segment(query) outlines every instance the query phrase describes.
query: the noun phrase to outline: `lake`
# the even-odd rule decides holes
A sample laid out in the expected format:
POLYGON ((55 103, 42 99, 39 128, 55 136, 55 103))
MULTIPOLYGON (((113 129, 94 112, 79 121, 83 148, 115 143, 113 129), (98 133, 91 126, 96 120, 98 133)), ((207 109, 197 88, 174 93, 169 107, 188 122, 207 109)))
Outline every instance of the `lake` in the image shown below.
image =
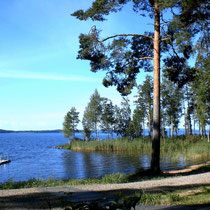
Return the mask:
MULTIPOLYGON (((113 153, 93 152, 74 152, 69 150, 53 149, 54 146, 67 143, 69 141, 64 138, 62 133, 0 133, 0 155, 11 159, 11 163, 0 166, 0 183, 4 182, 10 179, 14 181, 24 181, 33 178, 46 180, 47 178, 62 179, 78 178, 81 179, 93 177, 100 177, 106 174, 121 172, 128 173, 134 172, 136 169, 143 168, 147 169, 150 165, 150 155, 144 154, 113 153)), ((166 170, 183 168, 189 165, 206 161, 207 160, 201 160, 194 162, 180 157, 178 161, 174 161, 169 157, 163 156, 161 160, 161 169, 166 170)), ((105 134, 101 134, 101 138, 105 137, 105 134)), ((77 134, 78 138, 82 134, 77 134)))

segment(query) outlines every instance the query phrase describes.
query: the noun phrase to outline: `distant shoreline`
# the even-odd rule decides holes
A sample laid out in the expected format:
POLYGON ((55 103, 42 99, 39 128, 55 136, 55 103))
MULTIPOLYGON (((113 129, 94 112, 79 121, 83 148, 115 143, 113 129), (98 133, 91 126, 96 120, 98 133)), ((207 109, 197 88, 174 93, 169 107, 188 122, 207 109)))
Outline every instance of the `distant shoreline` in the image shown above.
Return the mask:
POLYGON ((63 131, 61 129, 49 130, 26 130, 20 131, 8 130, 0 129, 0 133, 60 133, 63 131))

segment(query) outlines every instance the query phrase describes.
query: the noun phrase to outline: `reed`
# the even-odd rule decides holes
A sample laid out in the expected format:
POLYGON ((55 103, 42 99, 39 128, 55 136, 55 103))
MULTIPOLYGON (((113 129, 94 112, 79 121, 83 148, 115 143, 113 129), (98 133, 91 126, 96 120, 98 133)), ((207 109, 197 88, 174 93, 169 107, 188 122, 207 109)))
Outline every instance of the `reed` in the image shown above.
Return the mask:
MULTIPOLYGON (((210 156, 210 145, 206 139, 202 139, 199 137, 192 137, 194 136, 186 137, 183 136, 171 138, 161 139, 160 153, 162 157, 169 157, 175 161, 181 157, 188 160, 198 160, 208 159, 210 156)), ((80 140, 72 142, 71 141, 71 145, 64 145, 63 148, 68 149, 75 151, 82 151, 103 152, 125 152, 142 154, 146 154, 150 155, 152 147, 151 138, 138 138, 131 141, 130 139, 126 138, 122 138, 114 140, 94 141, 84 141, 80 140)))
POLYGON ((71 142, 71 149, 74 151, 131 151, 135 152, 137 151, 146 152, 151 150, 151 141, 148 139, 140 139, 140 138, 132 140, 132 141, 127 138, 123 138, 121 139, 112 140, 96 141, 77 141, 71 142))
MULTIPOLYGON (((84 141, 80 140, 71 142, 71 145, 64 145, 63 148, 66 149, 70 149, 76 151, 130 151, 137 152, 135 151, 147 153, 145 152, 151 152, 151 147, 152 143, 150 138, 138 138, 131 141, 130 139, 126 138, 122 138, 120 139, 113 140, 95 141, 97 140, 89 141, 84 141)), ((160 147, 161 152, 166 153, 174 153, 176 151, 186 152, 187 149, 190 153, 199 153, 208 152, 210 148, 210 144, 208 143, 206 139, 200 139, 200 138, 195 141, 191 141, 191 138, 179 137, 175 137, 177 138, 173 138, 161 139, 161 149, 160 147)))
POLYGON ((210 158, 210 145, 207 141, 206 139, 200 139, 196 141, 191 141, 190 138, 178 138, 170 139, 170 138, 165 141, 164 143, 164 140, 161 144, 161 154, 164 155, 166 154, 174 159, 178 159, 180 157, 190 160, 198 160, 207 159, 209 156, 210 158))

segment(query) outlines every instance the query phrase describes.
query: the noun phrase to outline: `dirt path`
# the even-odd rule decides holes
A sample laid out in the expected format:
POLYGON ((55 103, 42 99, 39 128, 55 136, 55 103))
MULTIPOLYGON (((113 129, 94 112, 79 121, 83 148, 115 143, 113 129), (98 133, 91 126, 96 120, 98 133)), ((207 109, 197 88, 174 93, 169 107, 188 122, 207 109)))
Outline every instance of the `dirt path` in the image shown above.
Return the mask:
POLYGON ((73 186, 48 187, 32 188, 20 189, 4 190, 0 190, 0 197, 20 195, 24 195, 38 193, 48 193, 69 192, 94 191, 96 192, 103 191, 117 190, 126 189, 133 189, 133 190, 161 188, 170 187, 174 187, 195 185, 210 185, 210 172, 200 174, 183 176, 167 178, 165 178, 158 180, 151 180, 135 182, 118 184, 101 184, 81 185, 73 186))
POLYGON ((75 186, 75 188, 80 190, 87 191, 108 191, 112 190, 129 189, 137 190, 144 189, 164 188, 167 187, 174 187, 194 185, 199 185, 210 184, 210 171, 206 173, 199 174, 193 175, 183 176, 170 178, 166 178, 158 180, 152 180, 137 182, 118 184, 112 184, 100 185, 102 184, 85 185, 75 186))
POLYGON ((165 178, 160 180, 152 180, 136 182, 119 184, 111 184, 101 185, 103 184, 86 185, 58 187, 29 188, 27 189, 1 190, 0 191, 0 209, 57 209, 61 209, 61 202, 59 198, 63 197, 67 198, 72 201, 94 200, 103 196, 110 196, 113 192, 120 191, 127 192, 127 193, 140 190, 162 190, 170 188, 187 187, 207 185, 210 185, 210 172, 205 173, 192 175, 169 178, 165 178))

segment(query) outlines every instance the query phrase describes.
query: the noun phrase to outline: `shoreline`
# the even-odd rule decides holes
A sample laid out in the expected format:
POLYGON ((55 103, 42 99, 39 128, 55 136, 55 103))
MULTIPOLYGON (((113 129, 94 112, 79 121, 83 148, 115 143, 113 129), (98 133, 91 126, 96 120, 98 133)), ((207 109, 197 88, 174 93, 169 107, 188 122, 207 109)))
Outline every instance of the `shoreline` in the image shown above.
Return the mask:
MULTIPOLYGON (((122 175, 128 178, 129 177, 136 176, 136 180, 132 181, 132 178, 130 181, 126 182, 113 182, 111 183, 122 184, 129 183, 146 181, 149 180, 154 177, 154 178, 157 177, 157 179, 166 179, 169 177, 181 177, 191 175, 207 173, 209 172, 210 174, 210 160, 209 160, 203 163, 189 166, 183 169, 166 171, 162 171, 162 173, 160 175, 156 176, 150 176, 152 175, 148 174, 148 170, 145 170, 135 173, 126 174, 122 173, 117 173, 109 174, 99 178, 75 179, 68 179, 72 181, 74 181, 72 183, 76 182, 77 183, 76 181, 80 181, 84 184, 81 185, 89 185, 89 183, 88 182, 84 182, 82 181, 87 181, 92 179, 91 183, 96 184, 94 183, 99 183, 100 186, 100 180, 104 179, 103 178, 103 177, 115 175, 122 175), (199 169, 205 168, 206 166, 207 168, 206 172, 205 170, 203 170, 199 171, 199 169)), ((33 181, 40 181, 43 183, 47 182, 47 180, 43 181, 36 179, 31 179, 27 181, 21 181, 13 182, 17 184, 20 183, 25 183, 33 181)), ((59 180, 53 179, 50 181, 64 181, 63 184, 58 185, 56 186, 62 186, 69 185, 68 180, 67 181, 66 179, 67 183, 65 183, 65 180, 59 180)), ((13 189, 28 189, 24 187, 19 187, 21 188, 10 188, 13 189)), ((3 182, 5 183, 1 183, 0 186, 4 184, 8 182, 3 182)), ((70 184, 73 186, 79 184, 70 184)), ((0 188, 0 192, 2 190, 4 190, 0 188)), ((55 187, 56 185, 52 185, 55 187)), ((51 186, 51 185, 47 184, 50 186, 51 186)))
POLYGON ((199 167, 209 166, 210 164, 210 160, 208 161, 207 161, 204 163, 193 165, 190 166, 184 169, 176 170, 168 171, 164 171, 164 173, 173 174, 181 174, 191 172, 194 170, 201 168, 199 167))

